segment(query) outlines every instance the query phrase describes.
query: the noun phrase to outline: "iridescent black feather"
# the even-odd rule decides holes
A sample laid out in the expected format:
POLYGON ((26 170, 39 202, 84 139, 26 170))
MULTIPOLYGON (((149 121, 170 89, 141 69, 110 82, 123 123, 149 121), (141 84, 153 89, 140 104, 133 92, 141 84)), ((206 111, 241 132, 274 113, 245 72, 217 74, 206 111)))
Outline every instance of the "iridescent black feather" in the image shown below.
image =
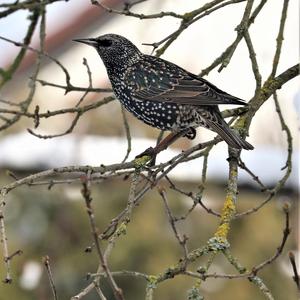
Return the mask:
POLYGON ((187 138, 194 138, 196 127, 201 126, 216 132, 233 148, 250 150, 254 147, 244 140, 228 126, 221 116, 217 104, 228 104, 247 105, 244 101, 221 90, 206 80, 185 70, 174 64, 159 58, 141 53, 136 46, 124 37, 113 34, 107 34, 96 38, 75 40, 94 47, 98 52, 104 63, 115 94, 126 109, 148 125, 164 130, 169 130, 175 132, 188 129, 187 138))

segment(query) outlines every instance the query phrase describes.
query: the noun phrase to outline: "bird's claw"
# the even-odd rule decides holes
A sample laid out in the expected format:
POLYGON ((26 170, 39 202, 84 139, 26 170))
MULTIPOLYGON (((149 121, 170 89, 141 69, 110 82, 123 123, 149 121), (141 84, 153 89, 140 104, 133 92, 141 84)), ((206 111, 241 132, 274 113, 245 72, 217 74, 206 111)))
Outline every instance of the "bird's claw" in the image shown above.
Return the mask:
POLYGON ((140 158, 144 156, 148 156, 152 158, 156 154, 155 151, 153 147, 150 147, 148 148, 140 154, 135 157, 136 158, 140 158))
POLYGON ((155 150, 155 148, 151 147, 148 148, 140 154, 135 157, 136 159, 139 158, 146 156, 150 157, 151 158, 149 162, 150 167, 151 166, 155 165, 156 158, 156 154, 157 154, 155 150))

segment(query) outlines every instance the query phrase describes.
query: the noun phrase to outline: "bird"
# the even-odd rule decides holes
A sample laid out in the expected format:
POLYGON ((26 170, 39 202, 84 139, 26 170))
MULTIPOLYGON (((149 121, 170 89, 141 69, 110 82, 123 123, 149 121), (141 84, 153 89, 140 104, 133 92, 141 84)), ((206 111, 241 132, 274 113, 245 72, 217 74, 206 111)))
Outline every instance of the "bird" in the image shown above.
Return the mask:
POLYGON ((158 57, 142 53, 133 43, 123 36, 109 33, 95 38, 87 38, 75 39, 74 41, 91 46, 96 49, 105 66, 114 94, 124 107, 136 117, 151 126, 164 131, 170 131, 175 135, 179 133, 190 139, 196 138, 196 128, 200 126, 216 132, 231 148, 251 150, 255 147, 240 137, 225 121, 221 115, 218 105, 223 104, 248 105, 245 101, 223 91, 208 81, 188 71, 173 63, 158 57))

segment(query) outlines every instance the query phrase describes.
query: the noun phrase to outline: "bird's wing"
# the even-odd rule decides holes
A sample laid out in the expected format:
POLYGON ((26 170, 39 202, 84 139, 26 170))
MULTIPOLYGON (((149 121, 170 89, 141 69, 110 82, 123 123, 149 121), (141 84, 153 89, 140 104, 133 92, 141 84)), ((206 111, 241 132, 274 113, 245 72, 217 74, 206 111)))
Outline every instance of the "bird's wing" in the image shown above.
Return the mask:
POLYGON ((170 102, 180 104, 197 105, 239 104, 237 105, 245 105, 246 103, 242 100, 226 93, 216 87, 207 81, 197 76, 186 71, 174 64, 155 57, 145 55, 142 61, 131 66, 127 69, 125 78, 126 84, 131 89, 131 95, 137 100, 145 101, 146 100, 151 101, 170 102))

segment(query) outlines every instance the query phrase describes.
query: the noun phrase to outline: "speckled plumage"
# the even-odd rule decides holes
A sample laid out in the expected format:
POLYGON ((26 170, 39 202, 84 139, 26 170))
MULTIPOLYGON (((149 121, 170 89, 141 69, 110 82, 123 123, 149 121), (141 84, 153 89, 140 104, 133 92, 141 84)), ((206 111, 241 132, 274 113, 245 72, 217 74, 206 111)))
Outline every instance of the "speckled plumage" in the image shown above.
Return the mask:
POLYGON ((124 107, 142 121, 151 126, 164 130, 176 132, 189 129, 186 136, 192 139, 195 135, 195 128, 201 126, 216 132, 233 148, 254 149, 251 145, 238 136, 227 124, 223 119, 218 108, 217 104, 234 104, 243 105, 247 104, 240 99, 224 92, 205 80, 191 73, 172 63, 159 58, 141 53, 136 46, 124 37, 113 34, 107 34, 96 38, 75 40, 94 47, 98 52, 104 63, 115 94, 124 107))

